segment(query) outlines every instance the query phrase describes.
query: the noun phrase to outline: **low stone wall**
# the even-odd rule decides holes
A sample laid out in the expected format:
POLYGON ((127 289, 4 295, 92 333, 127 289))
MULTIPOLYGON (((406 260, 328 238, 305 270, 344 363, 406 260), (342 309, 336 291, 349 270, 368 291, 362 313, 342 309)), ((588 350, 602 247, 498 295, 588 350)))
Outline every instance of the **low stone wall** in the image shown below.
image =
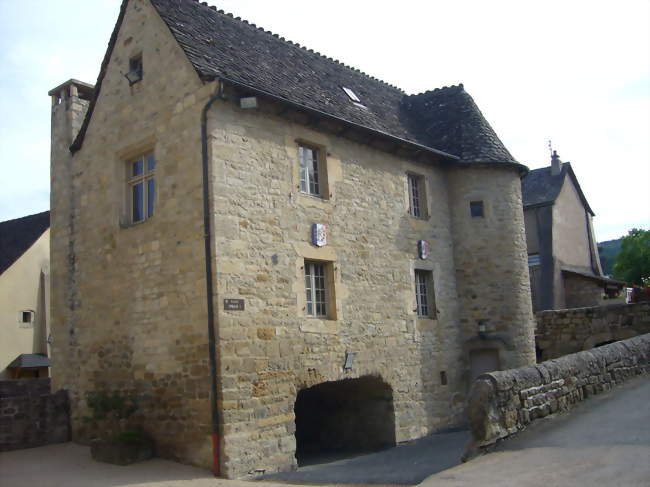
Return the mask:
POLYGON ((50 393, 50 379, 22 379, 9 381, 0 381, 0 451, 5 451, 39 446, 69 441, 70 437, 68 396, 66 391, 61 390, 53 394, 50 393))
POLYGON ((483 374, 474 382, 470 394, 467 411, 469 425, 475 447, 486 446, 517 432, 533 421, 559 411, 567 410, 591 395, 604 391, 636 375, 650 373, 650 333, 590 350, 569 355, 532 366, 483 374))
POLYGON ((601 344, 625 339, 650 332, 650 301, 632 304, 614 304, 603 306, 584 308, 542 311, 535 314, 537 324, 536 329, 536 344, 539 362, 590 349, 601 344))

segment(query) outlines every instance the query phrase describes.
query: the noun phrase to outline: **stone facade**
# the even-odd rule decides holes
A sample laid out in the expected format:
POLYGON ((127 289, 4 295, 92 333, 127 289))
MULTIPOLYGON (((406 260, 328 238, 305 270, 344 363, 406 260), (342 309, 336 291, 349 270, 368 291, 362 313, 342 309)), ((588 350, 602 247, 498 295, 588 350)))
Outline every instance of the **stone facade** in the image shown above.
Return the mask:
POLYGON ((542 361, 553 359, 569 354, 589 349, 602 344, 625 339, 638 335, 650 333, 650 302, 631 304, 616 304, 605 306, 581 308, 566 310, 549 310, 536 313, 535 318, 537 323, 535 335, 538 359, 542 361))
MULTIPOLYGON (((400 443, 461 422, 468 383, 467 352, 479 348, 496 349, 504 368, 534 363, 533 329, 527 272, 519 173, 517 167, 450 169, 437 159, 408 157, 338 135, 342 130, 317 129, 298 113, 259 96, 257 109, 240 109, 238 93, 227 87, 207 113, 210 211, 218 367, 217 407, 220 417, 222 475, 236 477, 296 468, 296 400, 301 391, 324 384, 361 388, 375 425, 381 413, 394 428, 382 438, 400 443), (326 267, 329 311, 325 319, 306 316, 305 262, 320 262, 326 267), (298 154, 301 143, 315 149, 319 154, 325 191, 321 198, 301 193, 298 154), (436 310, 429 319, 416 316, 415 270, 430 272, 436 310), (408 173, 419 177, 426 202, 422 218, 409 217, 408 173), (327 246, 312 246, 310 234, 314 222, 327 225, 327 246), (471 217, 468 204, 476 197, 485 203, 486 217, 479 222, 471 217), (225 309, 225 299, 243 299, 243 310, 225 309), (429 242, 428 257, 418 256, 418 240, 429 242), (487 333, 479 337, 478 321, 487 325, 487 333)), ((210 382, 201 187, 201 111, 210 98, 223 90, 218 81, 202 82, 148 0, 131 0, 126 5, 82 146, 72 157, 67 150, 85 104, 70 82, 53 107, 52 270, 53 367, 56 386, 70 390, 73 438, 84 442, 94 434, 80 420, 87 412, 84 393, 95 390, 117 390, 141 396, 140 422, 155 439, 159 455, 206 467, 212 464, 210 382), (138 225, 128 224, 126 170, 128 161, 147 153, 156 154, 156 214, 138 225), (130 58, 142 55, 145 78, 130 87, 124 77, 130 58)))
POLYGON ((634 376, 650 373, 650 333, 594 349, 569 355, 529 367, 485 374, 473 384, 468 403, 468 418, 475 447, 487 446, 519 431, 535 420, 556 412, 568 410, 591 395, 606 391, 634 376))

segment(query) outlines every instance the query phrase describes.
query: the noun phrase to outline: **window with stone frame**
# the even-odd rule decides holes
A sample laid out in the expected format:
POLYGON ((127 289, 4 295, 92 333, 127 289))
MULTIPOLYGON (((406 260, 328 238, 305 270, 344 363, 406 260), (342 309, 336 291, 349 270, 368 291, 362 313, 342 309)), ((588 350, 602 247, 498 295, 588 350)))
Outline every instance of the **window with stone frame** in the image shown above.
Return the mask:
POLYGON ((305 314, 308 316, 326 318, 330 315, 330 308, 331 304, 330 299, 329 282, 330 284, 331 263, 319 261, 310 261, 306 260, 304 264, 305 288, 306 297, 305 306, 305 314))
POLYGON ((416 306, 416 310, 418 317, 435 319, 437 314, 434 291, 432 272, 428 270, 415 269, 415 284, 416 306))
POLYGON ((409 201, 409 216, 416 218, 427 218, 427 206, 425 186, 425 178, 421 175, 407 172, 409 201))
POLYGON ((484 205, 483 201, 471 201, 470 204, 470 214, 472 218, 482 218, 485 216, 484 213, 484 205))
POLYGON ((298 147, 299 164, 300 172, 300 191, 307 194, 323 198, 326 197, 326 186, 324 161, 322 155, 322 151, 315 147, 300 143, 298 147))
POLYGON ((156 202, 156 186, 155 177, 156 161, 153 153, 149 153, 130 161, 127 165, 127 196, 128 202, 127 206, 129 214, 129 221, 133 224, 142 222, 150 218, 154 215, 156 202))

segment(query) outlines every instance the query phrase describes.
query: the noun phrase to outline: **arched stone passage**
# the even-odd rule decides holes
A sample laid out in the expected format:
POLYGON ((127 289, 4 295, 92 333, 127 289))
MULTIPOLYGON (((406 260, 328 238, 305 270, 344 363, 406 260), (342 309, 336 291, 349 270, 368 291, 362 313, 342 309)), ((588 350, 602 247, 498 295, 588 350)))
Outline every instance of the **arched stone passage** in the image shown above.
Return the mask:
POLYGON ((294 408, 296 425, 296 457, 300 466, 314 456, 375 450, 395 445, 395 424, 392 388, 378 377, 365 376, 358 379, 348 379, 322 383, 299 391, 294 408))

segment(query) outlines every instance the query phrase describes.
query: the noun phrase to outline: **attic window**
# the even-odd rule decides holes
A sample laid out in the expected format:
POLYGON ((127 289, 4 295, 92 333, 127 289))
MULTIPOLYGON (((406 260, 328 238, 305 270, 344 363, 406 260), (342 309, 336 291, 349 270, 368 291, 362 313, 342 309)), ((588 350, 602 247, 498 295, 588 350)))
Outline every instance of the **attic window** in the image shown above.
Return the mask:
POLYGON ((129 59, 129 72, 125 75, 128 80, 130 85, 132 85, 142 80, 143 78, 143 66, 142 55, 140 54, 129 59))
POLYGON ((346 94, 350 99, 352 101, 356 104, 363 106, 360 99, 352 89, 343 86, 341 87, 346 94))

